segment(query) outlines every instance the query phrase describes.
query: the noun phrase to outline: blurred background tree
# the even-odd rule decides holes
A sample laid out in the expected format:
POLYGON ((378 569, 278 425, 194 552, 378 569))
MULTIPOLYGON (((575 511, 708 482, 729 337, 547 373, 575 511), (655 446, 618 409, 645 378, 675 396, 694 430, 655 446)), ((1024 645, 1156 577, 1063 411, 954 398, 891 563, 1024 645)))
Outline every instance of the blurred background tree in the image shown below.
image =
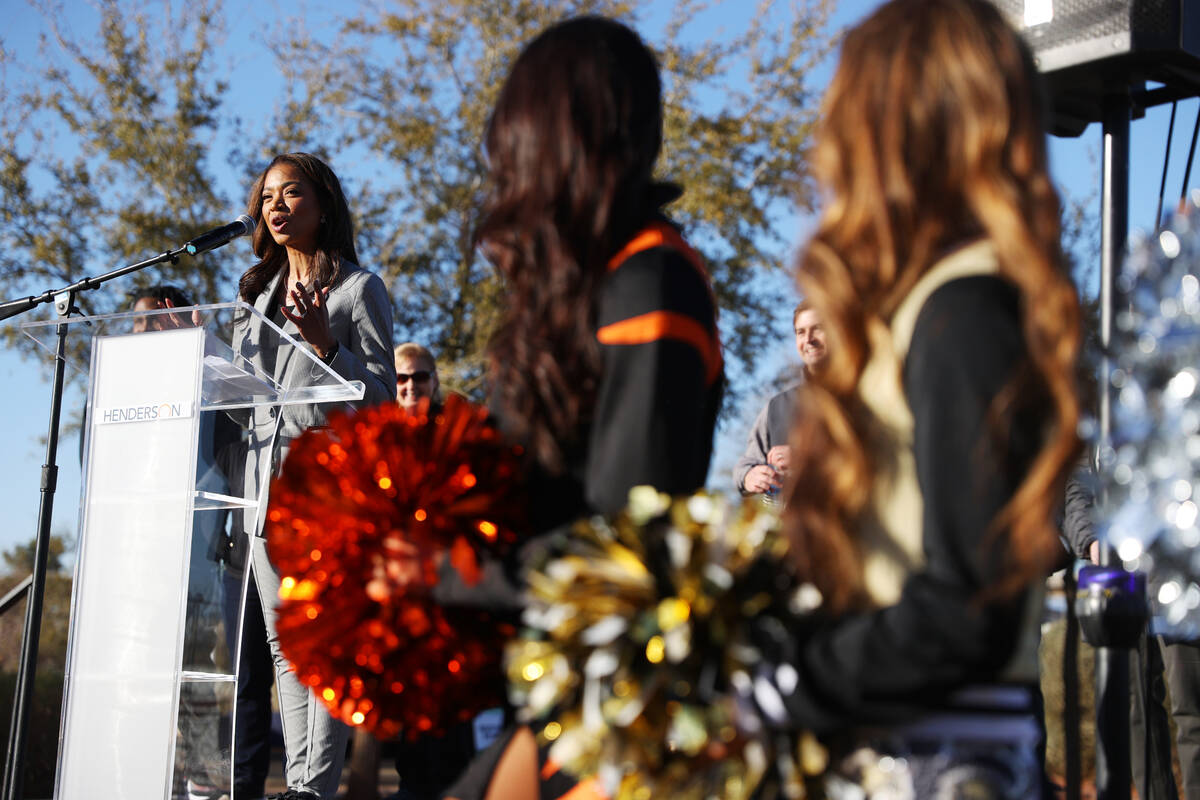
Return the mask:
MULTIPOLYGON (((37 66, 15 64, 11 49, 4 50, 0 164, 0 296, 32 294, 165 251, 237 214, 253 176, 274 153, 303 149, 326 157, 345 182, 356 221, 363 264, 382 274, 395 302, 398 340, 421 340, 439 354, 448 385, 481 399, 484 349, 502 299, 498 280, 470 243, 475 214, 487 190, 481 139, 491 105, 519 47, 547 25, 576 13, 602 13, 637 27, 660 57, 665 87, 665 140, 659 178, 680 182, 686 193, 668 209, 708 261, 718 296, 734 398, 743 392, 761 350, 778 344, 771 323, 791 306, 788 259, 797 214, 812 209, 806 162, 817 103, 811 69, 829 51, 828 0, 769 2, 722 17, 743 21, 742 28, 697 35, 695 23, 712 10, 706 2, 495 0, 491 2, 406 0, 385 6, 349 5, 331 22, 294 17, 260 34, 284 91, 246 103, 257 82, 233 81, 238 58, 224 40, 234 9, 216 0, 187 4, 131 4, 102 0, 95 31, 71 28, 76 19, 60 7, 41 7, 48 25, 37 66)), ((183 285, 199 303, 233 299, 235 279, 249 263, 233 246, 132 278, 134 286, 161 281, 183 285)), ((87 314, 118 310, 129 302, 125 292, 109 290, 86 295, 79 304, 87 314)), ((9 326, 6 340, 28 349, 9 326)))
MULTIPOLYGON (((46 584, 29 732, 24 788, 26 797, 51 797, 53 793, 64 677, 72 583, 67 556, 73 549, 73 540, 60 532, 51 536, 47 564, 46 584)), ((0 615, 0 718, 6 738, 12 710, 27 602, 23 598, 0 615)), ((4 596, 32 573, 34 544, 31 540, 14 546, 0 554, 0 597, 4 596)))
POLYGON ((439 4, 408 0, 348 16, 333 39, 289 33, 272 41, 278 63, 294 67, 298 92, 283 105, 258 155, 313 140, 339 164, 374 165, 359 186, 355 203, 367 262, 382 273, 393 290, 400 338, 424 339, 438 353, 449 385, 478 397, 483 378, 482 354, 503 297, 493 272, 472 246, 472 225, 487 190, 481 139, 491 105, 520 46, 553 22, 573 14, 596 13, 622 19, 640 30, 658 55, 664 78, 665 130, 659 178, 680 182, 685 195, 668 209, 708 260, 722 313, 722 327, 735 378, 744 378, 759 351, 776 343, 769 324, 791 300, 761 275, 786 272, 793 214, 812 210, 806 163, 818 99, 809 85, 813 67, 828 51, 828 3, 763 3, 747 16, 746 29, 697 40, 686 24, 705 11, 708 4, 691 0, 657 4, 600 0, 577 2, 449 0, 439 4), (641 22, 652 6, 669 8, 660 34, 641 22))
MULTIPOLYGON (((226 113, 227 86, 213 67, 222 28, 221 7, 215 0, 202 0, 176 8, 142 7, 106 0, 98 5, 99 29, 75 32, 70 25, 77 17, 61 7, 43 7, 47 27, 36 63, 18 62, 8 46, 0 52, 3 109, 0 131, 0 296, 11 298, 59 287, 176 247, 198 233, 229 220, 229 202, 214 177, 211 138, 226 113)), ((162 279, 186 287, 193 297, 211 302, 228 295, 235 259, 233 252, 217 252, 204 256, 200 268, 186 260, 79 295, 79 310, 91 314, 125 310, 130 305, 126 292, 162 279)), ((34 344, 10 325, 1 329, 6 343, 30 352, 34 344)), ((76 336, 71 351, 77 360, 85 343, 76 336)))
MULTIPOLYGON (((70 607, 72 581, 69 564, 64 557, 73 550, 73 540, 65 533, 51 534, 47 566, 47 579, 38 656, 38 667, 62 672, 67 644, 67 629, 70 607)), ((0 617, 0 641, 6 644, 0 648, 0 673, 15 672, 17 668, 25 613, 25 602, 21 600, 0 617)), ((0 596, 4 596, 32 573, 34 549, 33 539, 15 546, 2 553, 3 567, 0 571, 0 596)))

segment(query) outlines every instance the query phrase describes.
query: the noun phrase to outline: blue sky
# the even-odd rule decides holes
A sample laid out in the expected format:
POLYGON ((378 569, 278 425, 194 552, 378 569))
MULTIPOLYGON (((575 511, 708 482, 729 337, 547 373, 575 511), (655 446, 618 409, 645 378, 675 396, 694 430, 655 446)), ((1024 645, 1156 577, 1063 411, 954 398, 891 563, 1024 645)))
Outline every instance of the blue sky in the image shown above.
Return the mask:
MULTIPOLYGON (((22 361, 10 352, 0 350, 0 380, 6 388, 0 415, 0 510, 6 523, 0 527, 0 551, 33 537, 36 531, 39 476, 45 448, 41 444, 49 414, 50 361, 22 361)), ((310 25, 329 14, 320 3, 283 5, 272 1, 239 8, 240 26, 230 32, 218 63, 229 64, 236 77, 232 101, 243 115, 258 113, 263 90, 279 80, 257 31, 285 16, 303 16, 310 25)), ((1132 227, 1152 227, 1166 142, 1169 107, 1153 109, 1132 124, 1130 222, 1132 227)), ((1052 171, 1064 196, 1089 201, 1094 214, 1099 205, 1100 126, 1094 124, 1079 139, 1051 139, 1052 171)), ((59 449, 60 481, 55 505, 54 530, 74 533, 79 499, 79 471, 77 438, 64 437, 59 449)), ((712 488, 729 488, 729 470, 741 450, 747 426, 765 397, 750 399, 743 423, 728 424, 719 436, 709 481, 712 488)), ((1173 141, 1166 205, 1169 209, 1179 194, 1188 149, 1200 102, 1194 99, 1180 102, 1173 141)), ((6 4, 4 43, 32 56, 32 45, 41 26, 39 15, 22 1, 6 4)), ((779 332, 780 347, 762 361, 769 365, 796 359, 790 336, 790 307, 768 322, 779 332)), ((878 4, 870 0, 843 0, 834 13, 833 26, 848 26, 878 4)), ((719 4, 713 22, 735 24, 745 13, 740 0, 719 4)), ((67 0, 68 9, 78 5, 77 31, 85 31, 93 7, 78 0, 67 0)), ((791 242, 801 244, 810 220, 797 219, 791 242)), ((669 14, 670 2, 651 9, 648 26, 669 14)), ((71 411, 82 406, 82 396, 76 391, 67 395, 64 408, 71 411)), ((821 82, 827 81, 833 66, 829 63, 817 75, 821 82)), ((1190 185, 1200 186, 1199 164, 1190 185)), ((231 219, 241 210, 232 206, 231 219)), ((15 325, 20 319, 0 324, 15 325)))

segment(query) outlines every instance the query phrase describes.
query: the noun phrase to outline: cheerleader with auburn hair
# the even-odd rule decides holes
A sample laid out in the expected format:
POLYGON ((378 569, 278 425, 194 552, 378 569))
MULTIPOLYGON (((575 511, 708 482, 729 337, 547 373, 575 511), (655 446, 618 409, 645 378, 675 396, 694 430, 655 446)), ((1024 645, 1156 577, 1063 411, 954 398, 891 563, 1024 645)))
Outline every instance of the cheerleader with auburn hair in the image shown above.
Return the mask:
MULTIPOLYGON (((817 232, 800 258, 799 285, 823 321, 830 346, 824 370, 803 388, 792 439, 794 471, 805 479, 790 488, 784 521, 802 576, 822 590, 825 618, 788 641, 792 667, 778 682, 789 723, 841 741, 834 754, 905 755, 905 780, 917 788, 949 779, 931 754, 959 747, 957 763, 1004 798, 1037 794, 1031 740, 991 742, 983 725, 967 725, 965 738, 923 727, 894 727, 957 703, 952 693, 967 685, 1036 681, 1030 646, 1036 639, 1038 585, 1062 550, 1052 520, 1079 446, 1075 433, 1079 412, 1073 375, 1080 337, 1078 300, 1060 252, 1059 202, 1049 177, 1035 67, 1024 45, 994 7, 982 0, 892 0, 850 31, 824 103, 813 166, 827 199, 817 232)), ((847 758, 838 769, 852 774, 863 761, 847 758)))

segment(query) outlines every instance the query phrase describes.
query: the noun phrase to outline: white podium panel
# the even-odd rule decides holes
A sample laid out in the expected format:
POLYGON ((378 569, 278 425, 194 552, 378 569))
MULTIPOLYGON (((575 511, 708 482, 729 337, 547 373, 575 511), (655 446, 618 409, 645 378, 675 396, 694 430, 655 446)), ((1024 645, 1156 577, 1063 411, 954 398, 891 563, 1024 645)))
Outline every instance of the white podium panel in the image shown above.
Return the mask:
MULTIPOLYGON (((246 417, 249 408, 362 399, 362 382, 345 380, 249 305, 236 303, 66 319, 70 336, 87 336, 92 342, 90 365, 67 364, 89 372, 88 408, 84 433, 84 474, 55 800, 182 800, 192 793, 228 792, 232 782, 231 723, 234 712, 237 657, 227 649, 222 610, 226 601, 244 603, 244 595, 226 599, 214 548, 230 508, 258 514, 259 498, 243 498, 229 486, 217 450, 219 426, 238 440, 230 417, 246 417), (218 331, 244 322, 251 314, 278 338, 278 349, 291 347, 312 365, 302 386, 281 386, 230 347, 218 331)), ((56 332, 63 320, 23 323, 23 331, 53 354, 56 332)))
POLYGON ((199 327, 95 339, 88 421, 89 447, 79 557, 88 567, 78 574, 75 587, 58 793, 59 798, 95 797, 99 786, 112 798, 152 798, 168 796, 173 745, 182 624, 186 598, 179 587, 187 584, 195 475, 198 406, 204 331, 199 327))

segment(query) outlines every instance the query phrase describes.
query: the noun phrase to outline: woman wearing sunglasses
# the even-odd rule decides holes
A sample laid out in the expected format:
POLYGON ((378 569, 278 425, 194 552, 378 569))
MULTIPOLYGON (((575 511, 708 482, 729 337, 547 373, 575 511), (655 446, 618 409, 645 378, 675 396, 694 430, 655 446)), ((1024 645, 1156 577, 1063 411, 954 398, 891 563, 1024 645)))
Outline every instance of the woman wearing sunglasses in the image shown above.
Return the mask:
POLYGON ((432 405, 441 403, 440 385, 435 361, 430 351, 421 345, 414 342, 406 342, 397 346, 394 352, 397 377, 397 401, 400 406, 411 412, 415 411, 422 399, 429 398, 432 405))

